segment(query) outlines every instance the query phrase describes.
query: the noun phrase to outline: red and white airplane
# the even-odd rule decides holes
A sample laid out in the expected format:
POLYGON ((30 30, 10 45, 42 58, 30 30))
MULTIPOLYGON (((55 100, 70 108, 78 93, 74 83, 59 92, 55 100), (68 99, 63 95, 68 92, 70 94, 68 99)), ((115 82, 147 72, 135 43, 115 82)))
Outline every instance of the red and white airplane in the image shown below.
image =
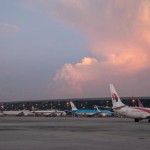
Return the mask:
POLYGON ((137 122, 138 122, 143 119, 148 119, 148 122, 150 122, 150 108, 136 107, 131 107, 127 106, 123 103, 122 102, 120 98, 113 85, 114 84, 110 84, 110 88, 112 101, 113 107, 114 112, 115 112, 123 116, 129 117, 130 118, 134 118, 134 121, 137 122))

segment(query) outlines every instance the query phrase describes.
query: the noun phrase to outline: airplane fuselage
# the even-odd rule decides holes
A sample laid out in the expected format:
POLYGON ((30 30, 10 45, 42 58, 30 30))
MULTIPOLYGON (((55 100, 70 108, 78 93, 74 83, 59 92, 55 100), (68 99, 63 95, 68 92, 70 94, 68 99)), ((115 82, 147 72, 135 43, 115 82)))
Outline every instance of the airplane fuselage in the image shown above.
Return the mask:
POLYGON ((132 107, 125 106, 120 108, 115 108, 113 109, 115 113, 116 112, 120 114, 120 115, 125 116, 130 118, 145 119, 150 118, 150 109, 146 108, 132 107))
POLYGON ((53 110, 35 110, 37 111, 33 111, 31 112, 37 115, 50 116, 50 115, 55 116, 57 116, 66 115, 65 111, 53 110))
POLYGON ((73 111, 73 110, 69 112, 71 112, 78 115, 95 115, 99 112, 96 110, 77 110, 73 111))

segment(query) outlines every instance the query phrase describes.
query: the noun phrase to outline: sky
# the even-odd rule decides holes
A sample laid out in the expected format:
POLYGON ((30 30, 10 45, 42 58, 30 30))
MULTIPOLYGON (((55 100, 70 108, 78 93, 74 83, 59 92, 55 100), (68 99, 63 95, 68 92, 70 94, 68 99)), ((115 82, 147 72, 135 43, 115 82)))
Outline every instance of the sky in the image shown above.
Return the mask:
POLYGON ((150 96, 150 0, 61 0, 0 0, 0 101, 14 101, 31 100, 73 98, 87 98, 110 97, 109 84, 113 82, 120 96, 131 96, 135 97, 142 96, 150 96))

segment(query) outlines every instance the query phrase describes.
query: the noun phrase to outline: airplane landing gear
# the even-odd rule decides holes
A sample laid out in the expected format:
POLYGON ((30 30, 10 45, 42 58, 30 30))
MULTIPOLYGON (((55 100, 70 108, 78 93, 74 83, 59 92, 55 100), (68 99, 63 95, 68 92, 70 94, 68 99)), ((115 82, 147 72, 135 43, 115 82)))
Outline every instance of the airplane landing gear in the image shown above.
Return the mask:
POLYGON ((135 118, 134 121, 135 122, 139 122, 139 119, 135 118))

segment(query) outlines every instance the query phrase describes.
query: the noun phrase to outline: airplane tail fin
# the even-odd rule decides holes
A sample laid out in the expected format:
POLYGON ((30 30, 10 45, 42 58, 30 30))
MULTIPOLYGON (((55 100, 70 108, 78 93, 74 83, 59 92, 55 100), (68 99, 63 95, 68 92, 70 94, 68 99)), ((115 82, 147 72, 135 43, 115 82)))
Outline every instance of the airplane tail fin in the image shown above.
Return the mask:
POLYGON ((2 113, 4 110, 4 106, 2 104, 0 107, 0 112, 2 113))
POLYGON ((114 84, 110 84, 110 88, 111 96, 112 100, 113 108, 116 108, 125 106, 125 104, 123 104, 120 98, 113 85, 114 84))
POLYGON ((100 111, 97 105, 95 105, 96 110, 99 112, 100 112, 100 111))
POLYGON ((32 112, 35 112, 35 108, 36 107, 32 106, 32 112))
POLYGON ((139 108, 140 107, 144 107, 139 98, 137 101, 138 103, 139 108))
POLYGON ((77 109, 73 102, 71 101, 70 100, 71 109, 74 111, 78 110, 77 109))

